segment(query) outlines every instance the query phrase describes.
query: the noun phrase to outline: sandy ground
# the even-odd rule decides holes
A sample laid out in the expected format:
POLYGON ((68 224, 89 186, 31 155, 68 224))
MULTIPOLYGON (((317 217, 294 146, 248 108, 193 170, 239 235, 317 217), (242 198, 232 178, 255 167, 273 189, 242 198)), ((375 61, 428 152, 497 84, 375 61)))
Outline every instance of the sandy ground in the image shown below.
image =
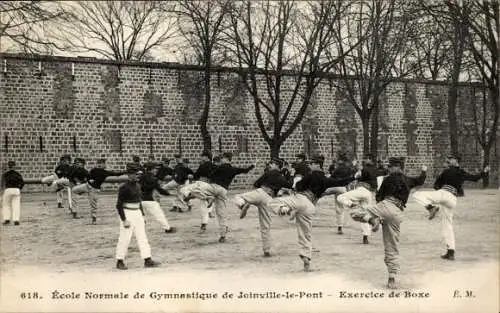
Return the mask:
POLYGON ((131 244, 127 261, 130 270, 124 272, 114 269, 114 256, 118 233, 118 217, 114 207, 115 194, 102 194, 98 225, 91 225, 87 202, 82 205, 83 219, 72 220, 66 209, 56 209, 54 194, 32 194, 23 196, 22 221, 20 226, 1 226, 0 312, 198 312, 499 312, 499 229, 500 197, 497 190, 468 190, 465 198, 460 198, 454 219, 457 244, 457 261, 443 261, 438 257, 446 250, 442 241, 439 215, 435 220, 427 221, 425 210, 410 201, 402 227, 400 288, 393 293, 385 288, 387 276, 383 255, 381 232, 373 234, 370 245, 362 245, 359 225, 348 217, 344 236, 337 235, 333 208, 327 198, 322 200, 314 221, 313 238, 316 251, 313 256, 314 272, 304 273, 298 255, 295 226, 285 218, 273 218, 273 258, 263 258, 256 210, 252 208, 245 219, 240 220, 236 208, 229 209, 231 231, 225 244, 218 244, 216 220, 212 219, 206 234, 199 234, 200 212, 178 213, 169 212, 171 198, 162 198, 162 205, 171 224, 180 230, 175 234, 164 234, 158 223, 147 215, 147 231, 154 258, 162 262, 162 268, 144 270, 135 241, 131 244), (171 298, 188 294, 192 298, 171 298))

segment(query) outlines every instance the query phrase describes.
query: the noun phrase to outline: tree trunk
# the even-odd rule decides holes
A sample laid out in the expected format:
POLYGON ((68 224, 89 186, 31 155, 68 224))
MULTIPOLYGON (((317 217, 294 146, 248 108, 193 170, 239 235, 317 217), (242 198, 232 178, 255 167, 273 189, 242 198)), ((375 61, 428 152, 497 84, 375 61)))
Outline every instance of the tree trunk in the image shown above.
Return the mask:
POLYGON ((371 117, 370 143, 370 152, 373 156, 375 162, 377 160, 378 152, 378 145, 379 123, 379 108, 378 97, 376 97, 373 101, 373 109, 371 117))
MULTIPOLYGON (((490 165, 490 156, 491 146, 493 145, 489 145, 485 146, 483 151, 484 153, 484 158, 482 166, 481 171, 487 166, 490 165)), ((488 175, 484 177, 482 181, 483 185, 483 188, 488 188, 489 184, 489 172, 488 175)))
POLYGON ((457 116, 456 115, 456 107, 458 96, 458 91, 457 84, 458 80, 456 81, 454 80, 449 88, 448 93, 448 110, 447 112, 449 123, 450 149, 452 154, 458 155, 459 152, 458 143, 457 116))
POLYGON ((363 135, 363 155, 370 153, 370 115, 365 112, 361 117, 362 121, 363 135))
POLYGON ((206 151, 212 151, 212 146, 211 137, 207 127, 211 98, 211 78, 210 63, 209 61, 205 67, 204 76, 205 90, 204 104, 202 113, 199 120, 200 130, 202 138, 203 144, 203 149, 206 151))
POLYGON ((270 157, 273 158, 279 158, 281 145, 282 145, 282 142, 274 137, 273 137, 270 143, 269 142, 270 150, 270 157))

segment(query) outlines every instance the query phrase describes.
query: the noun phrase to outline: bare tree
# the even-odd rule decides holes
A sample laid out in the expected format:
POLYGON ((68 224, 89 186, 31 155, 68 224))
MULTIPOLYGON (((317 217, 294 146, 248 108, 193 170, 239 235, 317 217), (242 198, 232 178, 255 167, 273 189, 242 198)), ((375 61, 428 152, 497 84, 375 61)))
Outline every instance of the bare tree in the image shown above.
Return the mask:
POLYGON ((45 30, 46 23, 60 19, 64 16, 64 12, 58 9, 54 4, 49 1, 0 1, 0 51, 11 51, 31 53, 50 53, 56 47, 54 43, 46 39, 43 34, 45 30))
MULTIPOLYGON (((462 23, 466 25, 467 36, 469 39, 470 48, 476 65, 476 68, 480 75, 482 83, 486 85, 488 91, 488 95, 484 95, 480 105, 473 108, 474 116, 476 123, 475 131, 476 137, 483 150, 483 166, 489 165, 491 148, 497 139, 498 124, 500 112, 499 93, 499 71, 500 71, 498 59, 499 55, 499 43, 498 39, 500 30, 499 23, 500 23, 499 4, 498 0, 487 1, 485 0, 472 0, 470 3, 470 11, 459 11, 459 16, 462 23)), ((484 187, 488 186, 489 180, 483 180, 484 187)))
POLYGON ((162 48, 164 44, 176 34, 175 19, 170 10, 165 10, 165 5, 171 6, 175 4, 169 2, 165 4, 158 1, 78 1, 76 2, 62 2, 61 7, 67 13, 68 17, 58 28, 53 30, 53 38, 61 43, 62 49, 73 52, 92 52, 109 59, 120 60, 142 60, 144 56, 156 49, 162 48))
POLYGON ((194 50, 196 58, 204 69, 204 103, 202 112, 198 122, 203 142, 204 150, 212 150, 211 136, 207 126, 209 115, 211 99, 211 80, 212 66, 219 61, 214 54, 220 50, 219 42, 223 31, 227 24, 224 19, 229 14, 231 7, 231 1, 227 0, 209 1, 200 1, 182 0, 179 6, 179 28, 181 33, 187 40, 189 47, 194 50))
POLYGON ((288 1, 246 1, 238 3, 231 15, 232 31, 230 36, 235 45, 233 49, 235 59, 239 67, 239 74, 253 100, 257 122, 263 138, 269 144, 271 156, 278 157, 282 145, 300 124, 311 101, 314 91, 324 78, 324 73, 329 71, 343 55, 327 60, 325 54, 327 50, 338 38, 334 26, 352 3, 340 1, 297 2, 288 1), (266 125, 269 118, 270 126, 266 125))
POLYGON ((397 77, 394 70, 407 46, 407 41, 412 31, 412 12, 405 10, 406 7, 395 0, 380 1, 376 0, 358 1, 349 13, 344 16, 345 24, 338 27, 337 32, 347 34, 346 40, 338 41, 336 49, 342 54, 352 49, 345 58, 341 58, 336 69, 341 75, 339 91, 354 107, 361 119, 363 131, 363 153, 371 153, 376 157, 377 151, 379 97, 390 83, 397 79, 405 77, 413 71, 415 67, 400 68, 397 77), (365 29, 370 36, 355 49, 351 48, 359 42, 360 38, 365 36, 365 29))

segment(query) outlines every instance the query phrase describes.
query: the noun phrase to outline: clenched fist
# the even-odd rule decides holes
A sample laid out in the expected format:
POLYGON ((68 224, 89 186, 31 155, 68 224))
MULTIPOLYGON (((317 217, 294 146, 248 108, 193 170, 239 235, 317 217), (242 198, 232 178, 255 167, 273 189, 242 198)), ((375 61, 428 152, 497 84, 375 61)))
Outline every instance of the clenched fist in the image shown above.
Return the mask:
POLYGON ((130 222, 128 220, 124 220, 126 221, 123 221, 123 224, 124 228, 129 228, 130 226, 130 222))
POLYGON ((428 170, 426 169, 428 169, 426 165, 422 165, 421 170, 425 172, 428 170))

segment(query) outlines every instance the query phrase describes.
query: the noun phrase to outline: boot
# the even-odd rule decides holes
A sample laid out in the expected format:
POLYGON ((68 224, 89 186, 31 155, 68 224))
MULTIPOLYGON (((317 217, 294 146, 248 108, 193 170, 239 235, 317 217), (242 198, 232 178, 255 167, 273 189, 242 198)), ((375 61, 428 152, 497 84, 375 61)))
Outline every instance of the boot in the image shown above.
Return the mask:
POLYGON ((363 244, 369 244, 368 236, 367 235, 363 235, 363 244))
POLYGON ((64 208, 62 204, 63 203, 58 203, 57 209, 58 208, 64 208))
POLYGON ((304 271, 309 272, 311 271, 311 259, 302 255, 299 255, 303 262, 304 267, 304 271))
POLYGON ((157 267, 162 263, 152 260, 151 258, 148 258, 144 259, 144 267, 149 268, 157 267))
POLYGON ((203 223, 202 223, 200 227, 200 232, 205 232, 206 230, 207 224, 203 223))
POLYGON ((177 231, 178 230, 174 227, 171 227, 167 230, 166 228, 165 233, 176 233, 177 231))
POLYGON ((455 260, 455 250, 451 249, 448 249, 446 254, 441 256, 442 259, 451 260, 451 261, 455 260))
POLYGON ((6 220, 1 224, 6 225, 10 224, 10 220, 6 220))
POLYGON ((97 223, 97 218, 93 216, 91 218, 91 223, 92 225, 96 225, 97 223))
POLYGON ((341 226, 339 226, 337 232, 337 234, 342 235, 343 233, 343 227, 341 226))
POLYGON ((395 278, 393 277, 389 277, 387 285, 388 290, 389 289, 397 289, 395 281, 395 278))
POLYGON ((427 219, 432 220, 434 218, 439 210, 439 207, 435 206, 431 204, 429 205, 427 205, 426 208, 429 212, 429 218, 427 219))
POLYGON ((20 222, 18 221, 14 221, 14 225, 17 226, 21 225, 20 224, 20 222))
POLYGON ((271 257, 271 255, 269 251, 265 251, 263 255, 265 257, 271 257))
POLYGON ((217 241, 220 243, 225 243, 226 241, 226 240, 225 236, 220 236, 219 240, 217 241))
POLYGON ((75 219, 79 219, 82 217, 78 216, 77 212, 73 212, 71 213, 74 220, 75 219))
POLYGON ((126 270, 128 269, 126 265, 125 265, 123 260, 117 260, 116 267, 117 269, 122 270, 126 270))

